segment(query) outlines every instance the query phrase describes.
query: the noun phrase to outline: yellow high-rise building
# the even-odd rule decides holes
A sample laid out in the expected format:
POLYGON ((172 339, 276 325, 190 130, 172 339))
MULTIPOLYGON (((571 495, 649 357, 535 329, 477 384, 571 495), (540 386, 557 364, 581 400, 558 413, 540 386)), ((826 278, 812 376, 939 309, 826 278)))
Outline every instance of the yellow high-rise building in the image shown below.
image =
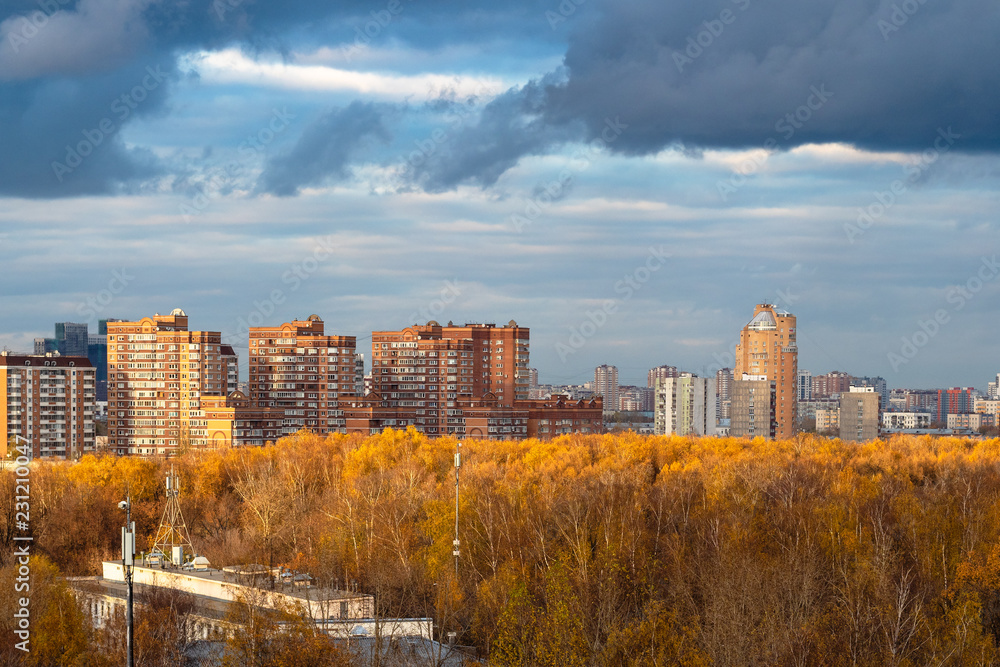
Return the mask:
MULTIPOLYGON (((773 402, 774 438, 781 439, 794 437, 797 429, 797 364, 796 317, 770 304, 759 304, 755 306, 754 317, 743 329, 735 353, 734 383, 745 381, 767 381, 773 384, 773 402)), ((736 403, 734 399, 731 434, 735 436, 752 435, 762 435, 759 429, 753 434, 740 432, 739 424, 747 422, 746 415, 735 415, 736 403)), ((749 405, 743 409, 753 409, 749 405)))

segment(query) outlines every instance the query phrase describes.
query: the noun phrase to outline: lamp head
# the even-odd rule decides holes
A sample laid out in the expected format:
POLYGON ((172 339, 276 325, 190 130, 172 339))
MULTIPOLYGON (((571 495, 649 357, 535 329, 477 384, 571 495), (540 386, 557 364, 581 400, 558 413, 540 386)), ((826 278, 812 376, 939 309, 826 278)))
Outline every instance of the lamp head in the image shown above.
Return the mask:
POLYGON ((123 510, 127 510, 129 507, 129 502, 124 500, 118 503, 118 505, 119 509, 123 510))

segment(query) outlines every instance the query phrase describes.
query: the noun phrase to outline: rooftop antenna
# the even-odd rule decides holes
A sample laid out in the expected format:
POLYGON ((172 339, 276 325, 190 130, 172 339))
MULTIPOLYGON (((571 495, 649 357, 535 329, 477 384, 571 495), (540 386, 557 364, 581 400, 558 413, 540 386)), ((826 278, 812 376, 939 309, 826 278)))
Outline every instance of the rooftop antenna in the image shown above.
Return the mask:
POLYGON ((172 465, 171 469, 166 478, 166 490, 167 502, 161 522, 154 540, 153 551, 158 551, 165 557, 170 557, 175 565, 182 565, 184 549, 193 556, 194 552, 179 503, 179 478, 175 473, 172 465), (175 548, 180 549, 179 553, 175 552, 175 548))

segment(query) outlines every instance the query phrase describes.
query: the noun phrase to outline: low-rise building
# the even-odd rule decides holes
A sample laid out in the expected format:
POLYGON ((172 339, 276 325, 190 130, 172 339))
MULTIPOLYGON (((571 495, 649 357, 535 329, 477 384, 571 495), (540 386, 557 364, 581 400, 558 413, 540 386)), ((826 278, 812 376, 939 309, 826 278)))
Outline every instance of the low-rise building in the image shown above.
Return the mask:
POLYGON ((929 412, 883 412, 882 417, 882 426, 884 430, 898 430, 929 429, 932 419, 932 414, 929 412))

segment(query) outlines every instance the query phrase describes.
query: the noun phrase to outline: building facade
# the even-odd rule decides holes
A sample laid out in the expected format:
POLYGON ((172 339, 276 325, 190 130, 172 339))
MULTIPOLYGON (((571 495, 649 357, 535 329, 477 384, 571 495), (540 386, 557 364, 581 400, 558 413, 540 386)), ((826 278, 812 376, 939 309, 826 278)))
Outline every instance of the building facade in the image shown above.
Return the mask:
POLYGON ((883 430, 900 430, 929 429, 933 415, 929 412, 883 412, 881 417, 883 430))
POLYGON ((108 322, 108 445, 110 450, 119 454, 163 455, 173 453, 186 446, 201 447, 208 446, 206 424, 201 408, 201 397, 206 396, 223 396, 227 386, 227 372, 222 356, 221 332, 188 331, 188 317, 182 309, 176 309, 166 316, 156 315, 134 322, 108 322))
POLYGON ((650 369, 647 374, 647 387, 655 389, 657 380, 679 377, 679 373, 677 367, 666 365, 663 365, 650 369))
POLYGON ((276 441, 282 436, 283 428, 284 410, 277 408, 261 407, 254 404, 244 393, 237 390, 226 396, 206 396, 201 399, 202 410, 206 424, 206 445, 215 448, 233 446, 262 446, 276 441))
POLYGON ((850 385, 854 383, 854 379, 850 374, 840 371, 833 371, 824 375, 820 375, 812 377, 811 382, 811 399, 835 398, 844 393, 849 392, 850 385))
POLYGON ((716 435, 717 415, 716 409, 717 387, 715 378, 700 378, 688 373, 682 373, 676 378, 657 379, 655 390, 654 431, 655 435, 716 435))
POLYGON ((733 380, 733 372, 731 368, 722 368, 716 372, 717 402, 717 412, 719 420, 728 422, 731 418, 731 391, 733 380))
POLYGON ((304 320, 296 320, 273 327, 250 327, 249 332, 249 389, 251 402, 256 406, 280 409, 284 413, 281 435, 287 437, 305 428, 320 433, 346 433, 344 406, 352 402, 356 395, 355 336, 326 335, 324 321, 316 314, 304 320))
POLYGON ((416 325, 397 331, 375 331, 372 335, 372 386, 381 403, 401 414, 411 413, 418 429, 431 436, 458 434, 464 430, 459 399, 483 398, 490 394, 499 405, 511 407, 519 400, 527 400, 529 383, 528 363, 530 330, 512 321, 501 327, 491 324, 442 325, 432 321, 424 325, 416 325))
POLYGON ((879 412, 881 397, 874 387, 863 387, 851 386, 847 392, 840 394, 840 439, 845 440, 863 442, 877 439, 880 434, 880 423, 879 412))
POLYGON ((595 368, 594 383, 594 388, 595 395, 602 396, 604 408, 609 412, 613 412, 619 409, 620 401, 618 374, 618 370, 616 366, 608 365, 602 365, 595 368))
MULTIPOLYGON (((742 382, 748 381, 773 383, 774 393, 773 404, 775 427, 773 437, 781 439, 792 438, 797 431, 798 380, 796 326, 796 317, 769 304, 758 304, 755 308, 753 319, 741 330, 740 341, 736 346, 734 376, 734 389, 742 382)), ((735 415, 737 404, 734 395, 731 418, 733 435, 748 435, 737 430, 737 422, 749 425, 748 415, 735 415)), ((764 427, 758 420, 754 420, 754 430, 758 436, 764 427)), ((759 388, 754 387, 754 404, 760 404, 759 388)), ((743 392, 741 408, 746 409, 748 392, 743 392)))
POLYGON ((30 443, 33 457, 75 459, 95 449, 94 413, 96 398, 96 372, 86 356, 63 356, 52 353, 45 355, 17 355, 0 351, 0 429, 5 435, 3 446, 5 455, 10 447, 30 443))
POLYGON ((975 398, 975 391, 972 387, 963 388, 941 389, 937 390, 937 403, 935 413, 935 422, 946 425, 949 414, 968 414, 974 412, 975 398))
POLYGON ((776 397, 776 383, 765 376, 745 376, 740 380, 734 381, 732 392, 731 422, 729 434, 734 437, 738 437, 774 439, 778 431, 776 397))

